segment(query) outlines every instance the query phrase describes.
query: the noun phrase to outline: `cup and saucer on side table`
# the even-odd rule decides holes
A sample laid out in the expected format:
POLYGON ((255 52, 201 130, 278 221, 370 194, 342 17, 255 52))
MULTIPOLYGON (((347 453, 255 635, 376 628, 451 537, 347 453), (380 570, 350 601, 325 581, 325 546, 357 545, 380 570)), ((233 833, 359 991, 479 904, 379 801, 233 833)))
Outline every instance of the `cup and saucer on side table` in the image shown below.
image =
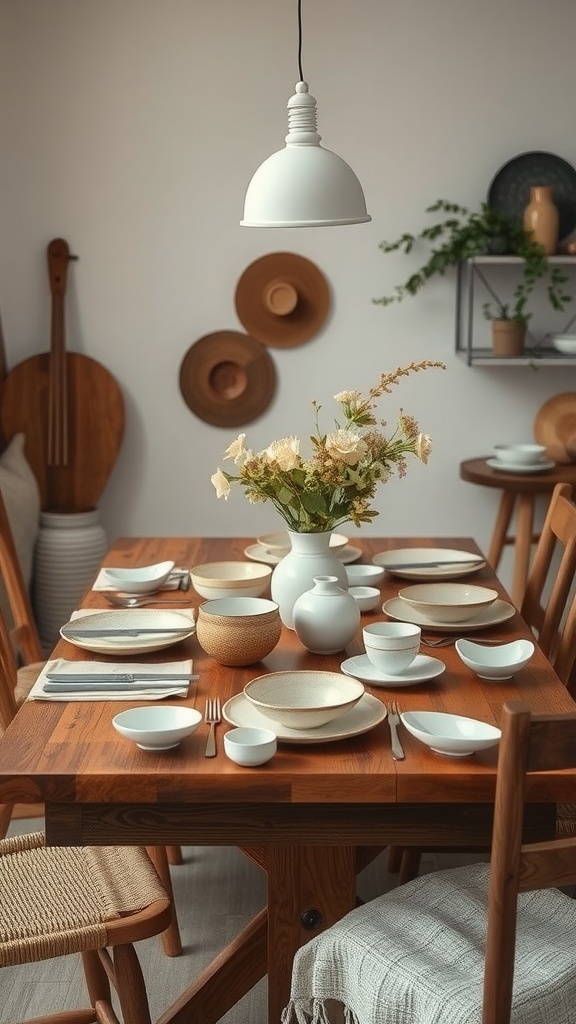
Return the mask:
POLYGON ((519 443, 517 444, 506 444, 496 445, 494 449, 494 457, 486 459, 486 464, 494 470, 516 474, 530 475, 547 471, 555 467, 555 462, 548 457, 546 446, 533 443, 519 443))

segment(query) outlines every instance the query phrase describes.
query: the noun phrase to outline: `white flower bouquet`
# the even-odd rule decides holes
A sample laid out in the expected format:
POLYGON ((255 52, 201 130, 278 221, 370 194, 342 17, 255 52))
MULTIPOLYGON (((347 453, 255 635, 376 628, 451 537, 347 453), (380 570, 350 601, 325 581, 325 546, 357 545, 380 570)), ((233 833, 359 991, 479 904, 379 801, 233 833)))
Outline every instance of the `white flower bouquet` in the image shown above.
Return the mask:
POLYGON ((385 420, 379 421, 375 417, 376 400, 411 373, 433 367, 446 369, 444 362, 425 360, 381 375, 377 385, 364 396, 358 391, 343 391, 334 396, 345 420, 342 424, 335 420, 335 429, 329 433, 322 433, 319 426, 320 405, 314 400, 315 432, 310 438, 311 448, 309 455, 303 457, 299 438, 291 436, 272 442, 265 450, 255 453, 245 446, 246 435, 241 433, 225 452, 224 458, 232 460, 237 469, 236 474, 220 469, 210 478, 219 496, 228 499, 233 484, 241 485, 250 503, 270 501, 292 531, 300 533, 328 532, 349 521, 357 525, 368 522, 380 514, 371 505, 378 485, 387 481, 394 471, 402 478, 407 472, 407 456, 411 454, 426 464, 431 450, 431 437, 420 432, 417 421, 401 408, 393 433, 387 433, 385 420))

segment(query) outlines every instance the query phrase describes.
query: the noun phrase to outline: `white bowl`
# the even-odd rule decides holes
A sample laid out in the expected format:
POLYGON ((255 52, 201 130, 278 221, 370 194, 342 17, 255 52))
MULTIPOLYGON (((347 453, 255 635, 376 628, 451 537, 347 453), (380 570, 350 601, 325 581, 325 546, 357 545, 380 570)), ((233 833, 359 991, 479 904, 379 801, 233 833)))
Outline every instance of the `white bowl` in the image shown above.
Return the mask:
POLYGON ((549 336, 553 346, 558 351, 564 354, 572 355, 576 355, 576 335, 562 334, 553 334, 549 336))
POLYGON ((143 750, 167 750, 177 746, 187 736, 193 733, 202 721, 202 714, 195 709, 184 706, 160 705, 132 708, 116 715, 112 720, 113 727, 123 736, 135 742, 143 750))
POLYGON ((534 652, 536 646, 529 640, 521 639, 506 643, 490 646, 463 639, 457 639, 455 648, 463 663, 483 679, 505 680, 510 678, 527 664, 534 652))
POLYGON ((353 596, 362 614, 370 611, 377 607, 381 597, 380 591, 377 587, 363 586, 349 586, 348 593, 353 596))
POLYGON ((260 597, 266 590, 269 584, 273 568, 262 563, 238 561, 223 561, 194 566, 190 571, 191 582, 197 593, 208 600, 232 597, 260 597))
MULTIPOLYGON (((273 532, 257 537, 257 542, 269 551, 279 555, 287 553, 290 549, 290 539, 287 531, 273 532)), ((330 549, 334 550, 342 548, 348 544, 349 540, 346 536, 336 533, 332 533, 330 537, 330 549)))
POLYGON ((417 711, 401 713, 401 720, 408 731, 415 737, 436 752, 453 756, 467 756, 473 753, 496 745, 501 739, 501 730, 487 723, 458 715, 438 712, 417 711))
POLYGON ((362 636, 367 656, 372 665, 380 671, 389 674, 399 674, 409 667, 416 657, 419 651, 421 638, 421 629, 418 625, 402 622, 378 621, 367 625, 363 628, 362 636))
POLYGON ((546 456, 547 450, 545 446, 534 443, 516 443, 514 444, 502 444, 494 446, 494 454, 497 459, 505 464, 522 465, 534 465, 540 463, 546 456))
POLYGON ((115 568, 105 569, 106 578, 117 590, 129 593, 151 593, 159 589, 167 580, 175 565, 174 561, 165 561, 155 564, 132 568, 115 568))
POLYGON ((237 727, 224 734, 224 749, 227 756, 236 763, 243 766, 256 766, 264 764, 273 757, 277 749, 277 736, 272 730, 248 727, 237 727))
POLYGON ((359 680, 334 672, 305 670, 301 671, 280 671, 257 677, 245 685, 243 692, 250 703, 266 717, 288 728, 299 729, 310 729, 317 728, 343 715, 356 705, 364 693, 364 686, 359 680))
POLYGON ((368 564, 356 563, 345 566, 349 587, 364 586, 377 587, 384 577, 384 568, 373 564, 368 564))
POLYGON ((399 598, 431 622, 451 623, 468 621, 495 602, 498 597, 497 591, 489 588, 461 583, 442 583, 419 584, 398 590, 399 598))

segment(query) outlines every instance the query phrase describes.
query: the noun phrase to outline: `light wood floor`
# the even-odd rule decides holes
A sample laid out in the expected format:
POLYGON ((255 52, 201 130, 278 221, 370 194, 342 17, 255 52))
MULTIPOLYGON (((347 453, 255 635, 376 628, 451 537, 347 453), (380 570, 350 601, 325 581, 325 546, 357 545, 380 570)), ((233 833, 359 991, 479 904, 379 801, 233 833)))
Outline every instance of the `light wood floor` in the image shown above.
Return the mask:
MULTIPOLYGON (((140 943, 137 948, 147 981, 152 1017, 157 1018, 198 972, 266 902, 266 882, 264 873, 235 848, 184 847, 185 864, 171 868, 184 948, 181 958, 169 958, 164 955, 158 937, 140 943)), ((3 969, 0 973, 0 1024, 14 1024, 46 1012, 70 1009, 83 1005, 83 977, 78 957, 65 957, 56 961, 3 969)), ((236 1007, 221 1019, 221 1024, 263 1024, 266 1020, 266 981, 264 978, 236 1007)), ((394 876, 389 876, 386 870, 386 858, 384 853, 360 875, 358 890, 362 899, 368 899, 396 884, 394 876)), ((24 820, 12 823, 10 833, 20 833, 42 828, 42 821, 24 820)), ((444 856, 441 867, 478 858, 444 856)), ((439 859, 430 856, 424 859, 422 870, 432 870, 439 866, 439 859)))

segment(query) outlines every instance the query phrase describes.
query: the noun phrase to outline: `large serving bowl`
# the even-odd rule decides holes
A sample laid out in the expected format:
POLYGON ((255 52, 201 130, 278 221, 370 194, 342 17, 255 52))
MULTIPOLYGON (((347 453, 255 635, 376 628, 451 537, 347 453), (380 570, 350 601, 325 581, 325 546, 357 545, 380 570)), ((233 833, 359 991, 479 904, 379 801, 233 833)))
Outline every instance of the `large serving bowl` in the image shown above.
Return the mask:
POLYGON ((194 732, 202 721, 202 714, 195 709, 184 706, 155 705, 131 708, 116 715, 112 720, 113 727, 124 737, 131 740, 144 750, 166 750, 175 747, 186 737, 194 732))
POLYGON ((248 701, 265 717, 286 727, 299 730, 317 728, 340 717, 353 708, 364 694, 364 686, 358 679, 327 671, 304 670, 300 671, 280 671, 257 677, 245 685, 244 694, 248 701))
POLYGON ((454 623, 471 620, 498 599, 498 593, 495 589, 461 583, 442 583, 418 584, 399 590, 398 596, 409 607, 431 622, 454 623))
POLYGON ((208 563, 196 566, 190 570, 191 581, 194 588, 199 595, 209 600, 231 597, 260 597, 265 591, 269 584, 273 568, 262 563, 238 561, 224 561, 208 563))
POLYGON ((278 643, 281 633, 281 624, 278 603, 262 598, 232 597, 203 602, 199 607, 196 630, 198 641, 203 650, 221 664, 232 666, 239 666, 255 663, 268 655, 278 643))
POLYGON ((494 746, 500 741, 501 731, 488 723, 458 715, 439 712, 412 711, 401 713, 401 720, 408 732, 436 752, 453 756, 467 756, 478 751, 494 746))
POLYGON ((531 640, 521 639, 506 643, 489 646, 464 639, 457 639, 455 646, 456 650, 463 663, 473 671, 480 678, 485 679, 502 680, 511 678, 514 674, 524 668, 534 653, 535 645, 531 640))
POLYGON ((537 464, 545 458, 547 450, 545 446, 534 443, 516 443, 512 444, 504 444, 496 445, 494 449, 494 455, 500 462, 518 465, 525 465, 529 466, 537 464))
POLYGON ((159 589, 167 580, 175 565, 174 561, 165 561, 151 565, 131 568, 113 568, 105 569, 106 580, 119 591, 135 594, 151 593, 159 589))

